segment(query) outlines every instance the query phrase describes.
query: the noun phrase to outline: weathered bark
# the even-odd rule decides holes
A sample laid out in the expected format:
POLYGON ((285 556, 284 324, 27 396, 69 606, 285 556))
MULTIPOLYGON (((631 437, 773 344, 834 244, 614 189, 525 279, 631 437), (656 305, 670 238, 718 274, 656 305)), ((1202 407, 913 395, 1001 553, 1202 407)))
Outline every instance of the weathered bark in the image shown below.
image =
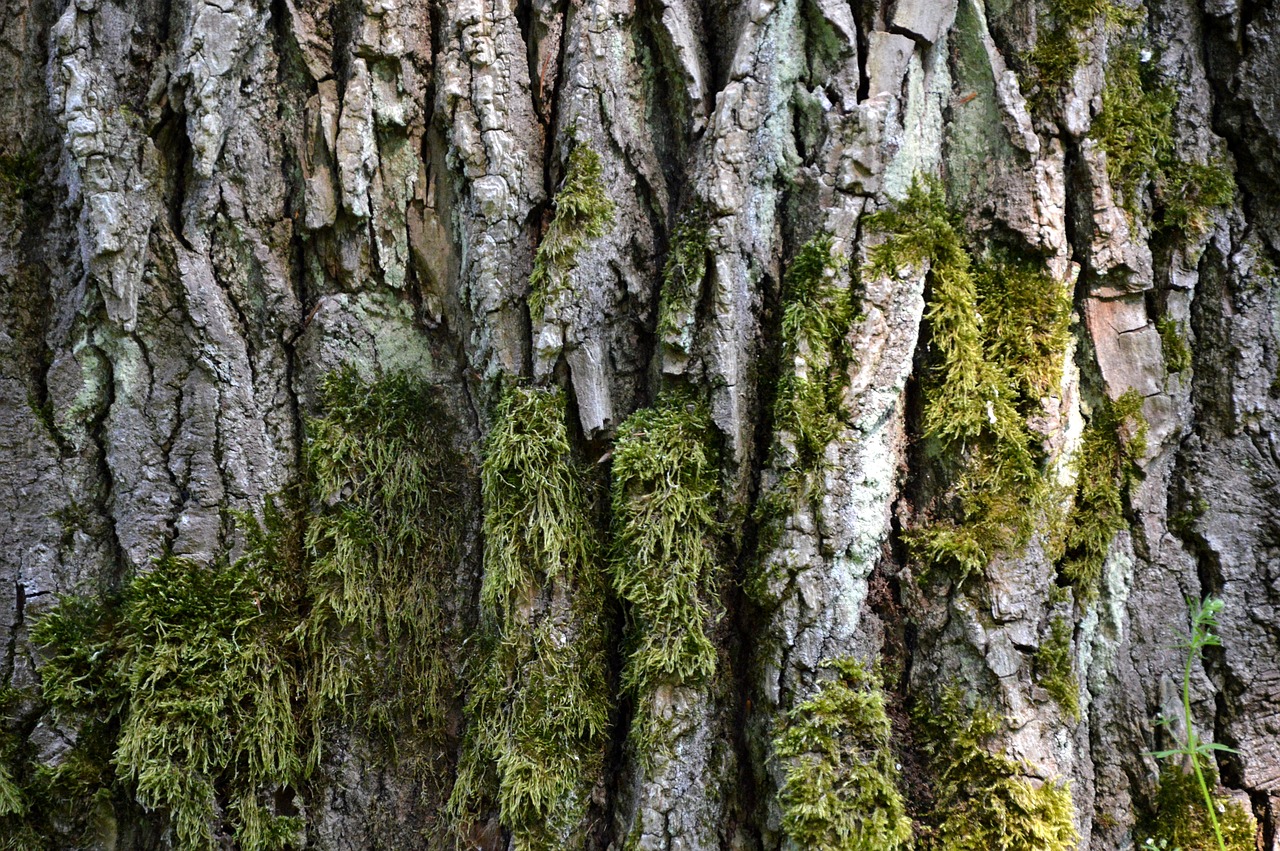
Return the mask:
MULTIPOLYGON (((1068 781, 1080 849, 1126 849, 1147 835, 1161 764, 1149 754, 1170 744, 1156 717, 1180 718, 1188 600, 1222 597, 1219 646, 1194 667, 1192 706, 1199 735, 1237 750, 1215 754, 1223 789, 1258 820, 1257 848, 1280 851, 1280 300, 1280 13, 1266 4, 1220 0, 1125 3, 825 0, 520 2, 361 0, 0 0, 0 623, 5 722, 0 767, 20 780, 66 760, 83 719, 49 706, 31 627, 67 593, 103 599, 169 556, 224 567, 247 551, 249 522, 279 498, 307 517, 351 495, 308 492, 308 418, 324 414, 324 378, 350 366, 367 381, 402 372, 433 388, 463 462, 452 482, 467 514, 441 608, 450 683, 441 730, 398 743, 342 714, 318 726, 320 764, 273 794, 275 812, 303 814, 307 848, 503 847, 547 841, 577 849, 803 848, 784 822, 788 769, 775 743, 845 657, 879 662, 911 813, 925 826, 939 779, 919 719, 951 683, 1005 719, 988 748, 1006 751, 1032 785, 1068 781), (1024 427, 1051 493, 1027 535, 988 550, 976 572, 923 563, 919 530, 970 521, 952 489, 973 447, 939 441, 928 414, 941 382, 940 256, 896 253, 887 218, 922 178, 939 178, 959 236, 975 265, 994 250, 1049 278, 1070 302, 1071 326, 1024 427), (625 673, 646 625, 641 591, 617 594, 634 554, 616 550, 622 500, 656 493, 608 491, 619 424, 673 392, 709 417, 718 528, 695 527, 715 566, 689 579, 702 613, 679 633, 704 629, 715 659, 648 678, 625 673), (531 642, 490 695, 480 669, 503 656, 489 645, 541 625, 560 646, 600 632, 608 651, 576 662, 608 682, 604 731, 566 733, 585 760, 556 823, 522 834, 483 776, 498 758, 475 730, 543 653, 531 642), (501 398, 515 384, 566 389, 572 460, 592 540, 575 556, 523 542, 530 584, 492 596, 494 485, 480 478, 501 398), (1088 430, 1130 390, 1139 394, 1147 441, 1133 477, 1117 473, 1124 527, 1108 536, 1097 585, 1069 581, 1057 523, 1072 523, 1088 430), (832 346, 788 324, 805 246, 826 246, 816 311, 852 300, 832 346), (1036 653, 1065 619, 1079 718, 1050 696, 1036 653), (1115 120, 1125 66, 1153 99, 1175 99, 1152 139, 1115 120), (819 387, 827 431, 788 411, 798 387, 819 387), (607 199, 567 197, 578 178, 607 199), (477 788, 453 789, 462 765, 477 788)), ((39 826, 54 847, 159 848, 176 843, 167 811, 143 812, 120 764, 116 783, 87 833, 65 821, 39 826)), ((686 558, 664 543, 646 568, 686 558)), ((220 800, 212 831, 231 841, 220 800)), ((312 559, 303 530, 291 545, 312 559)))

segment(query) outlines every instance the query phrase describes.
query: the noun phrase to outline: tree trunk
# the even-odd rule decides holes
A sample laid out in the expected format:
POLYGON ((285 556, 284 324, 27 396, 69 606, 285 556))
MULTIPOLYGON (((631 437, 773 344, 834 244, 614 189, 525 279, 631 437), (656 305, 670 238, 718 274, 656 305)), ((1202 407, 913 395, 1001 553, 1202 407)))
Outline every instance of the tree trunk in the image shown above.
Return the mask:
POLYGON ((1280 451, 1274 434, 1280 410, 1280 13, 1261 3, 1106 0, 488 2, 385 0, 0 0, 0 574, 0 716, 0 848, 145 848, 1128 849, 1150 838, 1210 851, 1208 792, 1231 848, 1280 851, 1280 451), (1188 601, 1222 600, 1210 644, 1194 652, 1188 601), (1233 749, 1156 758, 1199 739, 1233 749))

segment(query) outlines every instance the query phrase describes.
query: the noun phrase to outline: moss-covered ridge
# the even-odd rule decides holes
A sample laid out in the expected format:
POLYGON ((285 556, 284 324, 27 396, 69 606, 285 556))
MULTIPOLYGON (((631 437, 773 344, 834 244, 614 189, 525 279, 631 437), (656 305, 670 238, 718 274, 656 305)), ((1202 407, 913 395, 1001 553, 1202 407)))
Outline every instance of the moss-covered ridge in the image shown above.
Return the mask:
POLYGON ((603 168, 599 154, 585 143, 574 143, 569 155, 563 182, 554 199, 554 216, 537 249, 530 278, 529 307, 536 321, 567 287, 567 276, 577 264, 577 255, 587 245, 588 239, 603 237, 614 222, 614 203, 608 196, 602 181, 603 168))
POLYGON ((778 795, 783 813, 782 828, 795 847, 815 851, 896 851, 912 847, 912 826, 898 784, 898 773, 890 741, 891 729, 879 680, 857 660, 842 657, 827 664, 833 676, 821 682, 816 691, 789 712, 785 724, 773 744, 775 757, 783 763, 786 778, 778 795))
POLYGON ((606 664, 605 583, 582 472, 574 462, 566 421, 565 398, 562 390, 512 386, 500 398, 486 445, 482 473, 485 549, 481 596, 485 648, 475 669, 472 693, 467 705, 468 735, 450 804, 455 820, 463 823, 479 819, 494 804, 517 849, 560 848, 584 815, 600 768, 610 707, 606 664))

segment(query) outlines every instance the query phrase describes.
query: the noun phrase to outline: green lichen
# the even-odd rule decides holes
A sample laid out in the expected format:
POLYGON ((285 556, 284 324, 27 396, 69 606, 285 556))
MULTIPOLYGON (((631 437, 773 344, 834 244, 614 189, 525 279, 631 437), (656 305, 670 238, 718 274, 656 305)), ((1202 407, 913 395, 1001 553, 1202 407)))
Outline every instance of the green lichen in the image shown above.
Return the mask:
POLYGON ((1074 667, 1072 652, 1072 624, 1065 618, 1056 618, 1051 621, 1049 635, 1043 639, 1034 656, 1034 666, 1037 679, 1068 717, 1073 720, 1079 720, 1080 715, 1079 698, 1079 684, 1074 667))
POLYGON ((927 819, 929 829, 921 833, 920 851, 1067 851, 1076 847, 1080 839, 1073 825, 1073 806, 1068 785, 1058 782, 1037 782, 1026 777, 1030 767, 990 750, 991 742, 1002 732, 1003 724, 990 709, 982 705, 968 706, 959 686, 945 688, 936 706, 919 703, 913 717, 922 735, 922 748, 930 760, 935 779, 936 806, 927 819))
POLYGON ((1145 451, 1146 424, 1142 414, 1142 397, 1131 389, 1113 402, 1105 399, 1097 406, 1083 436, 1081 447, 1075 461, 1077 476, 1077 491, 1074 506, 1069 514, 1064 556, 1058 567, 1059 571, 1076 589, 1082 599, 1093 599, 1113 537, 1127 525, 1124 515, 1123 494, 1139 472, 1138 462, 1145 451))
MULTIPOLYGON (((1177 848, 1181 851, 1219 851, 1219 846, 1198 781, 1194 775, 1173 764, 1167 764, 1161 773, 1154 803, 1154 811, 1141 825, 1137 833, 1148 837, 1145 841, 1155 847, 1177 848)), ((1256 847, 1257 825, 1251 814, 1237 802, 1213 794, 1219 825, 1227 851, 1253 851, 1256 847)), ((1144 849, 1148 847, 1145 843, 1138 846, 1144 849)))
MULTIPOLYGON (((429 384, 402 372, 369 383, 350 368, 328 375, 320 387, 320 415, 307 420, 304 456, 311 512, 305 530, 307 615, 300 628, 308 665, 307 685, 314 724, 331 717, 360 723, 382 740, 391 741, 411 731, 430 736, 440 733, 455 689, 444 651, 447 630, 442 609, 457 564, 465 506, 457 473, 465 467, 453 446, 448 417, 429 384)), ((262 552, 262 564, 288 558, 283 552, 262 552)), ((312 760, 318 759, 321 735, 315 736, 312 760)))
POLYGON ((814 694, 789 712, 784 728, 774 742, 774 753, 785 767, 786 777, 778 796, 783 812, 783 829, 796 847, 816 851, 894 851, 911 848, 912 828, 898 784, 898 773, 890 743, 891 729, 879 680, 855 659, 843 658, 827 663, 835 677, 825 680, 814 694))
POLYGON ((486 446, 482 472, 485 549, 481 597, 485 644, 466 711, 470 729, 449 806, 457 823, 474 823, 495 798, 502 824, 511 831, 515 849, 559 848, 585 813, 590 791, 599 771, 609 711, 603 602, 606 591, 581 471, 574 462, 566 422, 565 395, 559 390, 510 386, 500 398, 486 446))
POLYGON ((1042 410, 1042 397, 1051 394, 1059 376, 1068 337, 1070 302, 1064 287, 1038 266, 993 249, 974 259, 947 209, 940 188, 916 182, 901 204, 870 217, 869 226, 887 233, 887 239, 870 251, 871 273, 890 276, 906 265, 929 266, 928 327, 931 350, 922 380, 924 438, 952 482, 943 502, 955 506, 956 518, 941 518, 912 532, 907 539, 928 573, 937 567, 950 571, 959 582, 983 571, 996 554, 1024 546, 1051 505, 1052 488, 1038 449, 1039 441, 1027 421, 1042 410))
POLYGON ((1132 217, 1143 215, 1143 194, 1149 186, 1153 203, 1151 221, 1154 228, 1182 234, 1200 234, 1208 225, 1210 212, 1233 201, 1236 189, 1233 176, 1224 158, 1215 155, 1203 164, 1182 159, 1174 131, 1174 115, 1179 101, 1175 88, 1157 79, 1155 63, 1142 64, 1137 47, 1132 46, 1116 51, 1107 68, 1107 79, 1103 94, 1103 108, 1094 123, 1093 133, 1106 153, 1108 175, 1112 186, 1132 217))
POLYGON ((535 318, 541 317, 549 304, 568 289, 568 274, 576 267, 578 253, 587 245, 588 240, 605 236, 614 221, 614 206, 602 182, 602 163, 598 153, 584 143, 575 143, 570 153, 563 182, 554 199, 554 216, 536 252, 530 280, 530 309, 535 318))
POLYGON ((1170 373, 1182 372, 1191 366, 1191 353, 1182 337, 1182 329, 1180 323, 1168 316, 1162 316, 1156 320, 1156 327, 1161 340, 1166 368, 1170 373))
POLYGON ((835 252, 832 235, 819 232, 800 249, 783 278, 781 335, 784 369, 775 401, 775 429, 790 435, 794 442, 797 471, 813 471, 819 466, 826 446, 837 436, 844 420, 841 402, 849 353, 843 342, 854 315, 849 288, 840 284, 840 278, 847 268, 846 260, 835 252))
POLYGON ((683 355, 691 354, 693 346, 693 333, 696 326, 695 312, 706 272, 709 246, 709 227, 705 210, 696 205, 681 218, 672 233, 667 259, 664 265, 657 328, 658 336, 664 345, 683 355))
POLYGON ((638 410, 619 427, 614 451, 612 493, 614 544, 610 566, 614 589, 629 606, 631 633, 630 649, 623 674, 624 685, 638 695, 647 694, 662 684, 677 685, 706 681, 716 670, 716 650, 706 632, 713 619, 714 580, 717 571, 716 514, 719 462, 711 441, 714 430, 706 408, 681 394, 667 394, 653 408, 638 410))

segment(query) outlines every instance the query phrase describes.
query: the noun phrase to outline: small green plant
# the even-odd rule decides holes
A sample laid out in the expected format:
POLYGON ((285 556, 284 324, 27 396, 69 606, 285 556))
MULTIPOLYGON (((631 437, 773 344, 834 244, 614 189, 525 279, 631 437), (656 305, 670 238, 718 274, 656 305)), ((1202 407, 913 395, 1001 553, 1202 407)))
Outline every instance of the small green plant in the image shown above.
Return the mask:
POLYGON ((614 206, 602 182, 602 163, 598 153, 584 143, 575 143, 569 155, 563 182, 554 199, 555 211, 553 219, 537 249, 530 278, 530 310, 535 319, 541 317, 546 309, 568 287, 567 276, 576 266, 578 253, 587 245, 588 240, 605 236, 614 221, 614 206))
POLYGON ((1168 372, 1173 373, 1182 372, 1191 366, 1191 353, 1183 339, 1180 323, 1168 316, 1162 316, 1157 319, 1155 324, 1161 340, 1165 363, 1168 372))
POLYGON ((1080 715, 1079 698, 1079 685, 1072 658, 1072 628, 1069 620, 1060 617, 1052 620, 1049 635, 1043 640, 1034 657, 1034 664, 1037 678, 1070 719, 1078 720, 1080 715))
POLYGON ((1183 741, 1178 747, 1151 753, 1157 759, 1180 759, 1190 767, 1190 776, 1175 764, 1167 765, 1161 776, 1156 802, 1155 839, 1170 841, 1190 851, 1208 851, 1209 832, 1204 828, 1206 821, 1218 851, 1246 851, 1253 848, 1256 830, 1251 818, 1236 804, 1222 802, 1214 792, 1216 773, 1213 769, 1216 752, 1237 752, 1221 744, 1201 740, 1196 732, 1191 707, 1191 675, 1195 665, 1203 656, 1205 647, 1221 646, 1221 640, 1216 633, 1218 616, 1224 605, 1221 599, 1210 597, 1190 604, 1191 634, 1182 647, 1186 652, 1182 681, 1182 703, 1183 741))
POLYGON ((485 550, 481 593, 483 636, 466 711, 469 727, 449 806, 456 823, 474 823, 489 800, 496 799, 502 825, 510 829, 516 850, 559 848, 585 813, 601 764, 610 708, 606 661, 607 641, 604 620, 605 585, 581 469, 575 464, 566 423, 565 395, 562 390, 511 386, 499 398, 482 466, 485 550))
POLYGON ((1063 556, 1058 565, 1059 571, 1076 589, 1083 600, 1095 597, 1107 555, 1115 535, 1125 527, 1123 494, 1140 472, 1138 463, 1145 451, 1146 422, 1142 414, 1143 398, 1135 391, 1129 390, 1113 402, 1105 399, 1096 407, 1083 435, 1082 444, 1075 460, 1077 475, 1077 491, 1074 505, 1069 516, 1063 556))
POLYGON ((912 828, 898 784, 898 772, 890 742, 891 729, 881 685, 862 663, 851 658, 839 658, 825 664, 835 675, 821 684, 813 695, 789 711, 785 726, 774 742, 774 754, 785 765, 785 780, 778 797, 783 811, 783 829, 797 847, 817 851, 895 851, 911 848, 912 828))
POLYGON ((1054 782, 1035 783, 1024 776, 1028 767, 989 749, 992 740, 1001 732, 1003 724, 990 709, 979 704, 969 708, 959 686, 945 688, 936 707, 923 702, 917 704, 913 717, 923 736, 923 747, 935 771, 937 800, 934 812, 928 818, 930 830, 922 833, 921 851, 1065 851, 1076 848, 1079 838, 1074 826, 1072 798, 1067 784, 1054 782))

